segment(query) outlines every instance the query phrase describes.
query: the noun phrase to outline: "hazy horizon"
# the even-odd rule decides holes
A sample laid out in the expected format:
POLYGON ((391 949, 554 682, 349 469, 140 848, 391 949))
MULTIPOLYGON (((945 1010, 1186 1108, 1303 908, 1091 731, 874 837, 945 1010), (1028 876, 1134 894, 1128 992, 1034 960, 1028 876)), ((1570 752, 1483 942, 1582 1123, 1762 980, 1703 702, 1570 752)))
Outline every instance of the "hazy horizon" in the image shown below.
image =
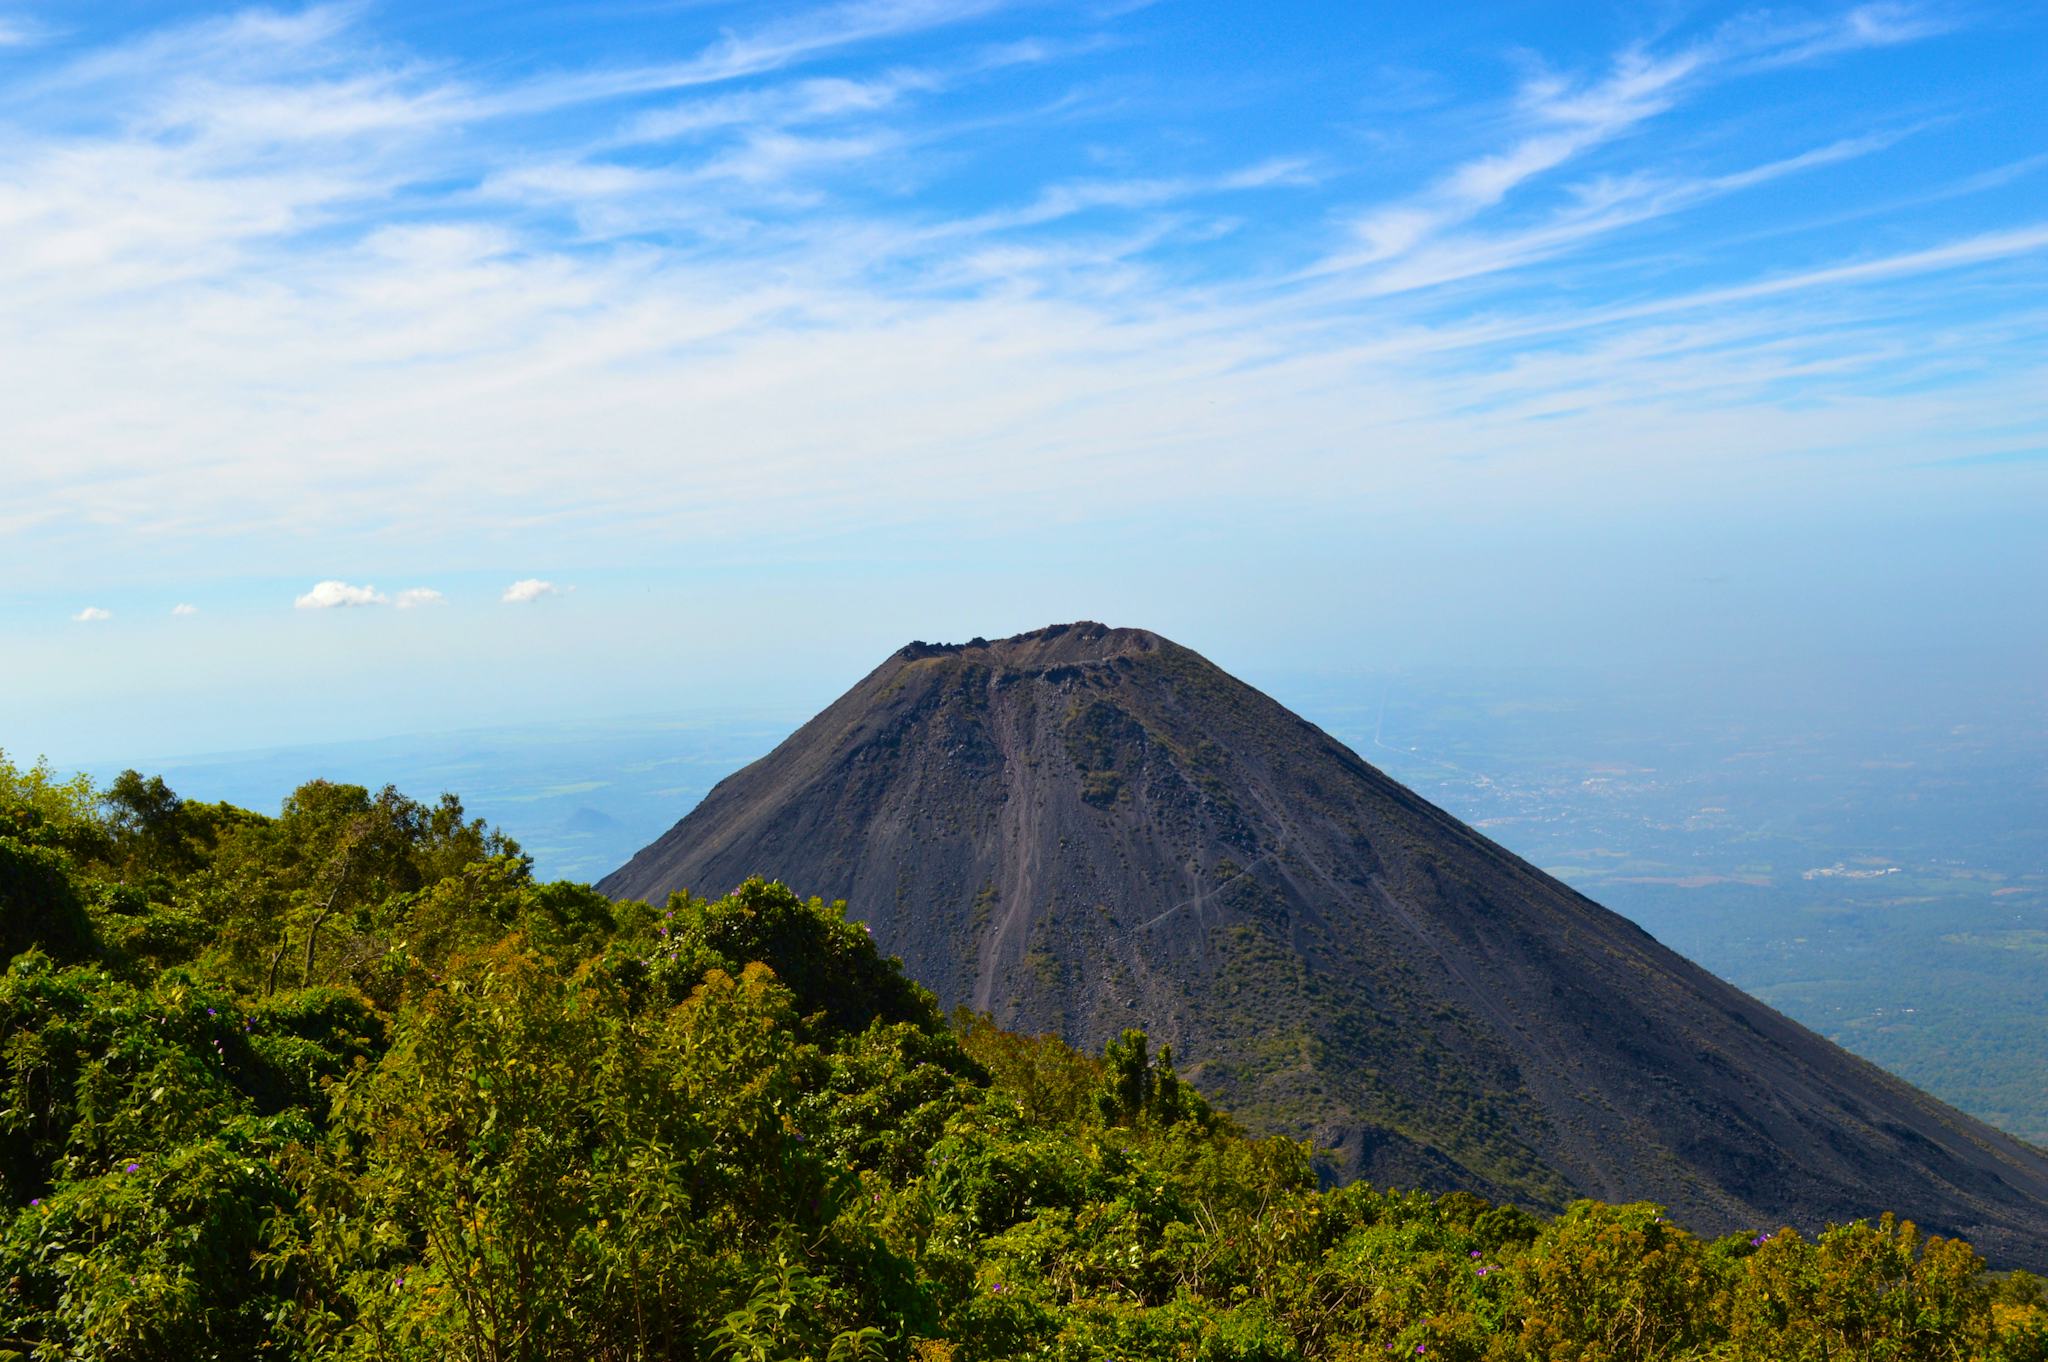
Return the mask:
POLYGON ((1082 617, 1159 629, 1241 675, 1322 669, 1625 666, 1680 692, 1699 674, 1773 675, 1783 691, 1948 713, 2048 673, 2038 602, 2048 596, 2047 110, 2034 92, 2048 18, 2030 6, 1905 3, 1367 12, 1316 4, 1257 18, 1223 4, 1019 6, 988 0, 613 7, 572 16, 547 6, 0 6, 0 358, 11 378, 0 420, 0 747, 65 764, 753 702, 815 707, 908 638, 995 636, 1082 617))
MULTIPOLYGON (((1984 693, 1967 712, 1927 713, 1873 704, 1875 687, 1846 697, 1767 693, 1770 677, 1748 677, 1748 691, 1699 678, 1679 692, 1653 674, 1561 666, 1545 669, 1263 672, 1247 678, 1449 812, 1787 1014, 1983 1119, 2028 1138, 2048 1140, 2048 1109, 2038 1082, 2048 1040, 2028 1019, 2038 1011, 2038 958, 2048 931, 2048 714, 2021 694, 1984 693)), ((398 789, 418 799, 457 792, 469 811, 517 838, 542 879, 598 880, 689 812, 719 780, 776 747, 811 711, 760 703, 632 718, 575 720, 104 764, 91 771, 102 783, 132 763, 162 774, 181 795, 272 811, 296 785, 316 777, 398 789)))

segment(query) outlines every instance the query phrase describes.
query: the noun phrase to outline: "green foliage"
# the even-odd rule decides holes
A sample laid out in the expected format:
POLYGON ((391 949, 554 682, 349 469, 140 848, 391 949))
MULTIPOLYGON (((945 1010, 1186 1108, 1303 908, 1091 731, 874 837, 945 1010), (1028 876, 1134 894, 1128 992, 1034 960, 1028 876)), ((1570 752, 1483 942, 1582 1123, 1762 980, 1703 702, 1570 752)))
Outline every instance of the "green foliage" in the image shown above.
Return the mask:
POLYGON ((20 1215, 0 1244, 0 1274, 17 1285, 6 1326, 44 1344, 39 1352, 79 1359, 243 1359, 261 1354, 277 1335, 272 1285, 253 1278, 249 1266, 267 1240, 298 1213, 293 1197, 271 1161, 279 1151, 312 1135, 302 1119, 289 1117, 231 1118, 205 1136, 168 1146, 169 1153, 136 1152, 71 1178, 20 1215))
POLYGON ((0 960, 35 948, 61 959, 75 959, 91 953, 93 929, 64 856, 53 847, 35 845, 0 836, 0 960))
POLYGON ((1170 1047, 1162 1047, 1156 1058, 1149 1055, 1149 1039, 1142 1030, 1128 1029, 1105 1048, 1103 1085, 1094 1098, 1097 1110, 1105 1125, 1124 1126, 1146 1123, 1168 1127, 1186 1119, 1205 1125, 1214 1120, 1205 1100, 1179 1080, 1173 1065, 1170 1047))
POLYGON ((1094 1093, 1102 1081, 1103 1064, 1079 1053, 1054 1036, 1026 1037, 1000 1029, 989 1016, 960 1007, 951 1018, 952 1029, 963 1049, 992 1076, 994 1084, 1018 1105, 1027 1121, 1037 1126, 1075 1128, 1095 1114, 1094 1093))
MULTIPOLYGON (((1132 1029, 1094 1059, 961 1012, 950 1023, 837 906, 755 879, 722 898, 612 904, 582 885, 536 885, 518 848, 464 816, 461 805, 315 781, 273 818, 181 800, 160 782, 128 772, 106 793, 0 763, 0 925, 8 953, 0 1000, 0 1354, 41 1359, 733 1359, 745 1362, 968 1362, 1014 1358, 1293 1362, 1402 1356, 1457 1359, 1960 1359, 2048 1362, 2048 1301, 2027 1273, 1993 1279, 1969 1247, 1885 1218, 1804 1237, 1790 1231, 1703 1243, 1649 1206, 1576 1205, 1553 1221, 1469 1196, 1318 1187, 1311 1148, 1244 1137, 1177 1077, 1170 1052, 1132 1029)), ((1104 765, 1130 736, 1099 714, 1079 731, 1104 765)))
POLYGON ((1666 1221, 1657 1206, 1608 1206, 1579 1201, 1548 1227, 1515 1270, 1522 1299, 1521 1343, 1529 1355, 1592 1362, 1695 1356, 1711 1338, 1718 1283, 1702 1242, 1666 1221))
POLYGON ((903 975, 899 965, 875 952, 866 928, 846 921, 843 905, 803 899, 782 885, 753 877, 719 900, 701 900, 684 893, 674 894, 655 929, 659 955, 673 987, 677 978, 694 979, 710 966, 736 972, 751 961, 766 964, 792 993, 801 1017, 818 1019, 828 1032, 858 1032, 874 1021, 912 1023, 928 1030, 942 1026, 932 995, 903 975))
POLYGON ((169 875, 188 871, 197 865, 201 851, 197 844, 206 831, 204 819, 173 792, 159 776, 145 778, 133 769, 122 771, 102 797, 116 853, 133 875, 169 875))
POLYGON ((77 855, 91 855, 104 849, 109 835, 100 811, 100 794, 84 774, 61 779, 45 758, 26 769, 15 766, 0 749, 0 835, 58 845, 77 855))
POLYGON ((1966 1244, 1937 1238, 1922 1244, 1916 1227, 1885 1214, 1875 1225, 1862 1222, 1829 1230, 1812 1244, 1787 1229, 1762 1242, 1733 1291, 1730 1326, 1734 1357, 1798 1362, 1848 1356, 1882 1357, 1907 1362, 1982 1356, 1992 1341, 1989 1305, 1992 1291, 1981 1261, 1966 1244))

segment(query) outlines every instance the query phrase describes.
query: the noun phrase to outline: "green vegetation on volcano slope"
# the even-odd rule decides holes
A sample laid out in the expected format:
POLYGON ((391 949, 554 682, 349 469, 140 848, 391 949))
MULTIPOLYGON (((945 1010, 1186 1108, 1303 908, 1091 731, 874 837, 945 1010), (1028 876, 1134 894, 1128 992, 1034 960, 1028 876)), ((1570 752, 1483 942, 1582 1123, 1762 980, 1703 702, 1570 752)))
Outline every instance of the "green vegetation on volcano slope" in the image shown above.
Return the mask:
POLYGON ((1580 1204, 1551 1222, 1468 1196, 1319 1188, 1302 1145, 1242 1137, 1131 1032, 1097 1060, 960 1015, 949 1023, 838 908, 753 880, 722 899, 615 905, 583 886, 535 883, 519 850, 445 798, 433 806, 351 785, 304 785, 275 817, 180 800, 159 782, 126 775, 106 792, 0 765, 0 1233, 0 1358, 542 1359, 1451 1358, 2048 1358, 2048 1309, 2031 1277, 1992 1278, 1969 1248, 1882 1219, 1807 1239, 1790 1232, 1701 1242, 1648 1207, 1580 1204))

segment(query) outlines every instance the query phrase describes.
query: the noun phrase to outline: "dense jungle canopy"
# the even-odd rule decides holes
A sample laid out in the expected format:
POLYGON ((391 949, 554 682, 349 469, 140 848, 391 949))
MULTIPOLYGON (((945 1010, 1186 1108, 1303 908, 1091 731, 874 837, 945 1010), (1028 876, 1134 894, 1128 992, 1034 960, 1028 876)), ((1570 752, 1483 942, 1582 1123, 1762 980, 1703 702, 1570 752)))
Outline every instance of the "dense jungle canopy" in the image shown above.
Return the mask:
POLYGON ((686 1359, 1361 1359, 2048 1359, 2048 1306, 2034 1277, 1991 1273, 1972 1249, 1882 1217, 1809 1235, 1772 1226, 1707 1242, 1650 1206, 1580 1203, 1549 1221, 1471 1196, 1320 1184, 1313 1149, 1248 1137, 1175 1076, 1172 1058, 1134 1029, 1096 1058, 938 1008, 839 906, 753 879, 721 898, 615 903, 584 885, 536 882, 518 847, 444 795, 436 804, 324 781, 301 786, 275 817, 191 800, 131 771, 106 789, 0 759, 0 1359, 686 1359))

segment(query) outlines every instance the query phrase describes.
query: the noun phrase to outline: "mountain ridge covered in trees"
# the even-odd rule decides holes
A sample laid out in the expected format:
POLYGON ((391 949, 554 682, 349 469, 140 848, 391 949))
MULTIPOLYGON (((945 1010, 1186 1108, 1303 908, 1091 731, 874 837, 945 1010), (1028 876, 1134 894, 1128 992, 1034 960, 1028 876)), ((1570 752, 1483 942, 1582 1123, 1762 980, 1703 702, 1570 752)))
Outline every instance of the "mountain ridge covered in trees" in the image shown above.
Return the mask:
POLYGON ((963 1012, 949 1017, 836 906, 754 878, 721 897, 616 903, 582 885, 536 883, 516 844, 465 815, 460 803, 313 781, 273 816, 188 800, 132 772, 106 790, 0 759, 0 1358, 808 1359, 1182 1358, 1202 1362, 1369 1358, 2048 1358, 2048 1303, 2027 1273, 1990 1273, 1971 1247, 1883 1218, 1805 1235, 1775 1227, 1701 1240, 1651 1206, 1578 1203, 1552 1219, 1456 1193, 1319 1185, 1308 1146, 1247 1136, 1177 1076, 1172 1058, 1133 1027, 1093 1058, 963 1012))

